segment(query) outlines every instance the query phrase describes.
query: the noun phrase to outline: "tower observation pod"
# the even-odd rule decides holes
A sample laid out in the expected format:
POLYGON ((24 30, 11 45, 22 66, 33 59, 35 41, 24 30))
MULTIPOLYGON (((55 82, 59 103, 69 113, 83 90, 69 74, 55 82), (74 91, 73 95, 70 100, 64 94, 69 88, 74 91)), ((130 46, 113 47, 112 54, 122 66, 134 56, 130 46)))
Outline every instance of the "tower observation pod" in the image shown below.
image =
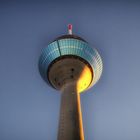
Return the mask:
POLYGON ((61 91, 61 99, 60 114, 57 140, 84 140, 84 133, 83 129, 82 116, 80 98, 80 93, 92 87, 99 79, 102 73, 102 67, 103 67, 101 58, 99 54, 95 48, 90 47, 88 43, 83 39, 82 38, 72 34, 72 24, 68 25, 68 35, 64 35, 57 38, 45 48, 43 50, 41 55, 39 59, 39 70, 42 77, 49 85, 58 90, 61 91))

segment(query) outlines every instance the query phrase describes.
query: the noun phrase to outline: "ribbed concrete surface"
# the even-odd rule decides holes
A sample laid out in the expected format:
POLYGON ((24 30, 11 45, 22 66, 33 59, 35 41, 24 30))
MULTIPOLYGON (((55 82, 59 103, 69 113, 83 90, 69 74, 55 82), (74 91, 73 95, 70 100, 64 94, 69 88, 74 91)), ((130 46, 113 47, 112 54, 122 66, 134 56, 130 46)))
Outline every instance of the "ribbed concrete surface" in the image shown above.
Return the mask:
POLYGON ((77 93, 76 87, 74 83, 69 83, 64 86, 63 86, 62 90, 61 101, 60 118, 59 122, 58 139, 59 140, 84 140, 84 135, 82 123, 81 105, 80 104, 80 95, 81 94, 77 93))

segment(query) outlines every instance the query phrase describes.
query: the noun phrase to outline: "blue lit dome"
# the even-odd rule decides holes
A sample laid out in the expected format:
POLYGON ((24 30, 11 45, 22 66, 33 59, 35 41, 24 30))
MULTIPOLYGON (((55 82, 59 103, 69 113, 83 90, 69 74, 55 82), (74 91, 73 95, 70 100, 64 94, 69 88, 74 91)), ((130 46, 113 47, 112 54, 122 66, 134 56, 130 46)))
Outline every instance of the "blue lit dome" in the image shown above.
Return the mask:
POLYGON ((90 47, 88 43, 83 39, 74 35, 65 35, 58 38, 51 43, 45 48, 43 50, 39 60, 39 70, 42 77, 46 82, 50 84, 50 79, 49 81, 48 73, 49 69, 52 64, 53 63, 58 60, 65 57, 65 56, 70 57, 74 56, 79 58, 87 63, 91 68, 94 73, 92 80, 88 88, 89 88, 96 84, 96 83, 99 79, 102 73, 103 66, 101 58, 99 54, 95 48, 90 47))

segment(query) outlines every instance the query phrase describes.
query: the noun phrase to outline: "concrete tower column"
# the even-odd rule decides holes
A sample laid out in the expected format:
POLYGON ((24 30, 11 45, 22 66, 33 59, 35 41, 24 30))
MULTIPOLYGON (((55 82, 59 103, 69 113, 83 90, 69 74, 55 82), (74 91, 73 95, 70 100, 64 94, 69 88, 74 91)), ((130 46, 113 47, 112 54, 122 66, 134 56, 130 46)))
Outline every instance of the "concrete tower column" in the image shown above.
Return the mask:
POLYGON ((76 84, 74 83, 68 83, 64 85, 61 90, 61 105, 60 114, 58 134, 58 140, 84 140, 84 134, 82 120, 82 115, 80 101, 80 95, 77 91, 76 84))

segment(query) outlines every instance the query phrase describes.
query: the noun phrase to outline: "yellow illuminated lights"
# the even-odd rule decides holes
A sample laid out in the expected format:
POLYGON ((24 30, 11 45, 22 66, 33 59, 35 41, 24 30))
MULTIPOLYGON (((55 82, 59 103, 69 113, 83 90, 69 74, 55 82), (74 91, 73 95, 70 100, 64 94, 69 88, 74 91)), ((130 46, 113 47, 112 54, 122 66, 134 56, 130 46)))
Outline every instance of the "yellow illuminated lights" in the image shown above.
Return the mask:
POLYGON ((85 65, 85 66, 82 71, 78 80, 77 85, 77 91, 80 93, 87 89, 90 84, 92 80, 92 73, 89 67, 85 65))

